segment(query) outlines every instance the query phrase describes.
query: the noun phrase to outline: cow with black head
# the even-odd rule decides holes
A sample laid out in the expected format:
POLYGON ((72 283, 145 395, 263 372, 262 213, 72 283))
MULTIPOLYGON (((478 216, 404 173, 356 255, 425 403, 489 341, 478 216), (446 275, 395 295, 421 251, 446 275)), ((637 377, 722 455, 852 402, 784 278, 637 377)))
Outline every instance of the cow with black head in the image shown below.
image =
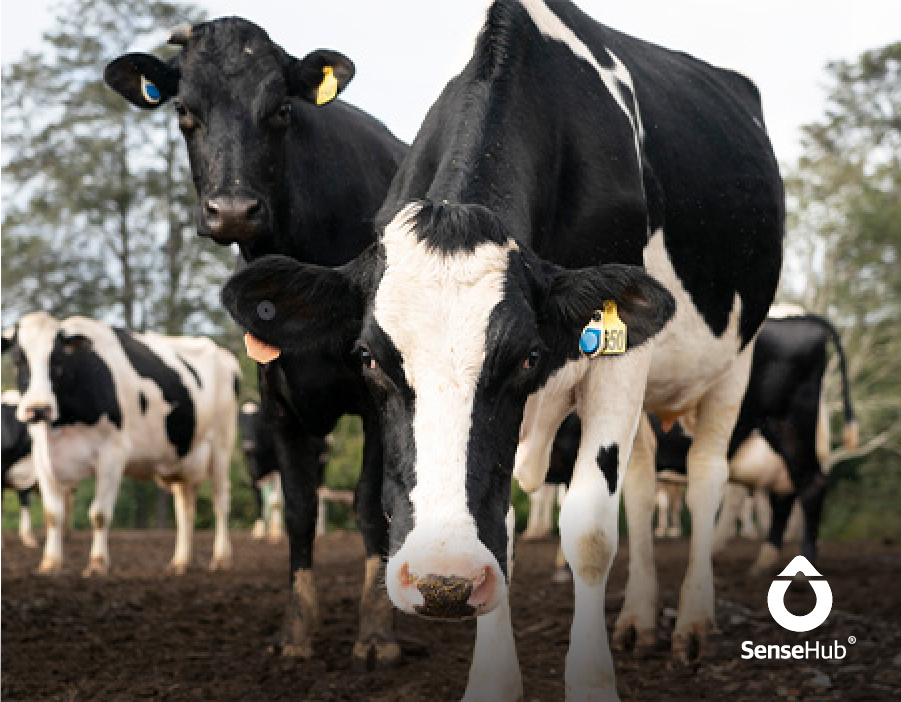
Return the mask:
MULTIPOLYGON (((245 262, 267 254, 281 254, 310 264, 341 265, 360 253, 374 238, 372 219, 407 148, 375 118, 336 98, 355 74, 351 60, 336 51, 316 50, 299 60, 274 43, 260 27, 239 18, 224 18, 174 30, 169 41, 183 48, 167 62, 148 54, 126 54, 111 62, 103 75, 108 84, 136 106, 150 110, 172 101, 187 148, 200 206, 198 233, 222 244, 237 243, 245 262)), ((272 432, 285 498, 285 515, 290 547, 290 599, 279 647, 284 655, 311 657, 319 618, 312 568, 312 548, 316 526, 320 441, 344 413, 361 414, 366 438, 361 476, 357 490, 357 518, 367 547, 366 583, 362 600, 360 633, 353 652, 355 668, 395 664, 401 652, 394 640, 390 604, 378 586, 388 527, 381 509, 382 451, 377 415, 349 349, 337 346, 290 353, 259 368, 262 416, 272 432)))

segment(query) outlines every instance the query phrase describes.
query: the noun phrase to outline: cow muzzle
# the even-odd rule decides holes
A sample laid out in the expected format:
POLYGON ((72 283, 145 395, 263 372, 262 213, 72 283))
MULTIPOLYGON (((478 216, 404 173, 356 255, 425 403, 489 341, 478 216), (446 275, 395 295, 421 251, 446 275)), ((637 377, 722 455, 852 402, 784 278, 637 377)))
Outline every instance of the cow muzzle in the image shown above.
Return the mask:
POLYGON ((428 618, 451 620, 465 619, 488 613, 495 608, 506 594, 505 578, 496 561, 485 548, 483 553, 463 554, 443 554, 439 552, 417 551, 407 551, 404 547, 389 561, 386 574, 389 597, 399 609, 428 618))
POLYGON ((200 230, 202 235, 207 235, 219 244, 248 243, 260 235, 268 226, 267 208, 259 198, 241 195, 220 195, 206 199, 203 203, 201 210, 202 225, 200 230))

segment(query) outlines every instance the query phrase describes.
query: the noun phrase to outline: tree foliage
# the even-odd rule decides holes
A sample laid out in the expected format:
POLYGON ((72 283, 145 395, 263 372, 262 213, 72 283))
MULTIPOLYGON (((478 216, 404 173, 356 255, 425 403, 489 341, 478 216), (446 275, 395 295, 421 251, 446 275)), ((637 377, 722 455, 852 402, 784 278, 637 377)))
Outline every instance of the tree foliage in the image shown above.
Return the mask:
MULTIPOLYGON (((803 154, 786 177, 789 217, 789 237, 785 277, 787 296, 828 317, 839 327, 849 358, 852 391, 861 428, 863 448, 835 467, 838 487, 829 503, 826 522, 830 533, 861 537, 901 532, 901 522, 897 510, 901 489, 901 259, 901 42, 863 53, 856 61, 838 61, 828 64, 829 91, 825 119, 803 128, 803 154)), ((838 382, 831 380, 829 395, 833 409, 840 407, 838 382)))

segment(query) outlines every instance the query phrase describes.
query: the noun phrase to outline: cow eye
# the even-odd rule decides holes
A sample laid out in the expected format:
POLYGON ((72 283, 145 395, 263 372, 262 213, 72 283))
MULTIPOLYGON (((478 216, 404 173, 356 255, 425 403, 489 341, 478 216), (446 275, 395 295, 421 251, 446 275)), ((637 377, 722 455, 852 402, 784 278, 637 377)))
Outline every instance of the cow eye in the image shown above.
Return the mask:
POLYGON ((361 346, 358 351, 361 364, 364 370, 374 371, 379 369, 379 365, 368 348, 364 346, 361 346))
POLYGON ((178 99, 174 99, 173 104, 178 120, 179 125, 182 130, 191 130, 197 126, 197 121, 193 114, 185 106, 182 101, 178 99))
POLYGON ((531 370, 537 367, 541 357, 541 353, 539 349, 533 348, 523 360, 522 367, 525 370, 531 370))
POLYGON ((275 127, 284 127, 288 126, 292 109, 291 104, 288 100, 285 100, 273 114, 270 118, 271 125, 275 127))

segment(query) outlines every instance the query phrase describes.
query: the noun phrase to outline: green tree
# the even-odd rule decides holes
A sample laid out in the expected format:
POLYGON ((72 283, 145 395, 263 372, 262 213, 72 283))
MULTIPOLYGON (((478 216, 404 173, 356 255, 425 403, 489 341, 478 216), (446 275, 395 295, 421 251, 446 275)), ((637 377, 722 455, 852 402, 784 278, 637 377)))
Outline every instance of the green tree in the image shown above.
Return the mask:
MULTIPOLYGON (((785 295, 830 318, 839 328, 849 356, 849 369, 863 443, 858 451, 838 454, 835 470, 838 484, 827 509, 827 533, 859 537, 901 533, 901 521, 897 509, 901 493, 901 296, 901 53, 901 42, 863 53, 855 62, 839 61, 828 64, 829 90, 825 119, 804 128, 803 154, 787 177, 789 231, 785 295)), ((840 407, 838 382, 831 380, 828 394, 832 408, 840 407)))

